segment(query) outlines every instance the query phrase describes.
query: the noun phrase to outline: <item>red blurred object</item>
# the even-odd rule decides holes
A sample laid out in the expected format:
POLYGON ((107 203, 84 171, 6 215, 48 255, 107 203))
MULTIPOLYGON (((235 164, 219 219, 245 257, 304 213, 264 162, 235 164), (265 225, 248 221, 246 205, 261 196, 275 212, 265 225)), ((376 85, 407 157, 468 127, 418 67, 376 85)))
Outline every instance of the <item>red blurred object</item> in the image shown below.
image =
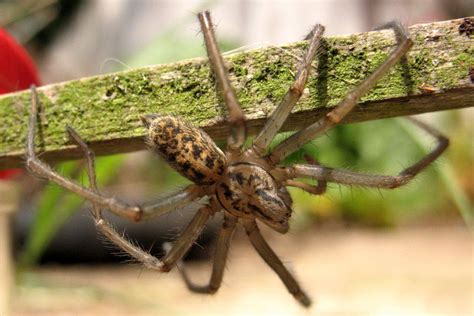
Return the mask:
MULTIPOLYGON (((0 28, 0 94, 7 93, 28 88, 31 84, 40 85, 39 77, 34 64, 30 57, 24 49, 4 30, 0 28)), ((21 172, 21 169, 12 169, 10 170, 0 170, 0 179, 7 179, 13 177, 21 172)))
POLYGON ((21 173, 22 170, 20 169, 11 169, 7 170, 0 170, 0 180, 5 180, 13 177, 21 173))

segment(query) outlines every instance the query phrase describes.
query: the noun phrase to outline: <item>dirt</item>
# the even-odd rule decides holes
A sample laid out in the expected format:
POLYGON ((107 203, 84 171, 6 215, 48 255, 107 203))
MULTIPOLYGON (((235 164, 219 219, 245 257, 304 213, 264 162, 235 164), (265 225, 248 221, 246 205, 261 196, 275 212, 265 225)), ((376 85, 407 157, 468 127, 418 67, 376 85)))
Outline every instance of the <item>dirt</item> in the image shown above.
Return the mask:
MULTIPOLYGON (((241 232, 236 233, 222 287, 215 296, 203 296, 189 293, 176 271, 163 275, 128 264, 113 266, 49 266, 27 273, 18 283, 13 304, 15 315, 238 315, 474 315, 473 264, 473 235, 466 228, 458 226, 443 227, 442 226, 402 228, 392 230, 326 229, 309 231, 281 236, 265 231, 271 245, 296 275, 315 303, 309 310, 300 307, 283 286, 276 276, 255 253, 241 232)), ((207 263, 194 263, 189 266, 195 281, 207 281, 210 271, 207 263)))

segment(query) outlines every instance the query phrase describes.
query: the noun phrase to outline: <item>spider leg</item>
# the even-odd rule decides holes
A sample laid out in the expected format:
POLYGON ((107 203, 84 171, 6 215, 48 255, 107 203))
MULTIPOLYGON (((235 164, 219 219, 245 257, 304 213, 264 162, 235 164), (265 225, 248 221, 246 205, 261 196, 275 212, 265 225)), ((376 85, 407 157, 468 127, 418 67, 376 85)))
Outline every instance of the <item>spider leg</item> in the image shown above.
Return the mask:
POLYGON ((297 74, 293 83, 280 103, 273 112, 260 132, 253 141, 252 148, 259 156, 263 156, 267 148, 272 140, 286 120, 291 111, 302 95, 306 83, 311 69, 311 64, 318 50, 321 45, 321 41, 324 30, 324 26, 317 24, 309 34, 310 43, 305 56, 299 65, 297 74))
POLYGON ((182 262, 178 262, 178 268, 189 290, 197 293, 206 294, 214 294, 219 289, 222 281, 226 262, 232 237, 235 230, 237 218, 228 214, 224 214, 224 222, 220 231, 214 255, 214 259, 211 278, 207 285, 198 285, 193 283, 188 274, 182 262))
POLYGON ((350 93, 331 111, 314 123, 294 134, 276 146, 269 155, 269 160, 275 164, 281 161, 289 154, 295 151, 311 140, 327 131, 330 128, 337 124, 356 106, 359 99, 363 96, 397 63, 401 60, 413 45, 412 39, 411 41, 406 30, 400 23, 393 22, 386 25, 393 28, 397 38, 398 42, 397 46, 383 63, 368 77, 361 83, 350 93))
MULTIPOLYGON (((92 209, 91 214, 95 222, 97 229, 114 244, 150 269, 156 269, 161 270, 162 264, 160 260, 136 246, 113 228, 102 216, 100 205, 96 203, 92 203, 93 208, 92 209)), ((98 193, 98 190, 95 171, 95 162, 93 153, 86 144, 73 129, 68 128, 70 138, 82 149, 86 163, 86 168, 90 186, 93 192, 98 193)))
POLYGON ((172 269, 175 264, 186 254, 192 245, 197 239, 201 233, 210 217, 219 209, 215 201, 211 200, 210 204, 205 206, 201 207, 188 225, 180 235, 178 239, 174 242, 171 248, 162 260, 163 264, 163 271, 167 272, 172 269))
POLYGON ((327 184, 326 181, 320 180, 318 180, 318 184, 316 185, 312 185, 304 182, 292 180, 293 179, 288 179, 282 183, 286 186, 290 186, 299 188, 310 193, 314 195, 320 195, 324 194, 327 188, 327 184))
MULTIPOLYGON (((167 272, 171 270, 178 260, 180 260, 186 253, 201 233, 205 225, 213 211, 209 206, 201 207, 177 240, 174 243, 168 254, 160 260, 149 253, 138 247, 121 235, 107 222, 102 218, 98 218, 94 215, 97 228, 110 240, 121 249, 127 253, 148 268, 158 270, 161 272, 167 272)), ((94 214, 97 214, 96 206, 94 206, 94 214)))
MULTIPOLYGON (((201 232, 210 215, 214 213, 214 207, 210 205, 202 206, 175 243, 173 247, 165 257, 161 261, 149 253, 138 247, 119 233, 102 217, 102 213, 99 204, 92 202, 93 208, 91 212, 92 216, 99 231, 113 243, 148 268, 158 270, 162 272, 168 272, 172 267, 189 249, 201 232)), ((93 192, 98 193, 97 181, 96 180, 94 155, 85 142, 80 137, 74 129, 68 128, 68 132, 71 139, 82 149, 86 163, 88 177, 91 188, 93 192)))
MULTIPOLYGON (((80 185, 75 182, 60 175, 49 166, 38 158, 35 152, 35 132, 37 121, 39 100, 37 95, 36 88, 32 85, 31 92, 31 110, 28 129, 26 155, 26 165, 31 172, 41 177, 44 177, 92 202, 109 209, 116 215, 135 221, 137 221, 170 211, 188 202, 196 199, 205 195, 204 190, 200 189, 196 186, 191 186, 182 191, 171 196, 170 199, 161 199, 160 201, 144 207, 128 205, 116 199, 104 196, 100 193, 80 185)), ((72 128, 68 127, 67 130, 70 136, 77 141, 80 140, 79 136, 72 128)))
POLYGON ((298 283, 264 239, 259 230, 255 220, 244 220, 243 223, 247 234, 253 246, 265 262, 275 271, 287 288, 288 290, 303 306, 308 307, 311 305, 311 300, 301 288, 298 283))
MULTIPOLYGON (((325 193, 327 188, 327 182, 323 180, 318 180, 318 184, 316 185, 311 185, 307 183, 290 179, 288 179, 283 181, 284 186, 290 186, 297 187, 314 195, 321 195, 325 193)), ((311 165, 319 165, 319 163, 312 157, 307 154, 305 154, 304 159, 311 165)))
POLYGON ((244 144, 246 137, 246 132, 245 117, 231 84, 229 78, 228 71, 225 65, 217 44, 209 10, 198 14, 199 19, 204 37, 204 39, 212 70, 215 76, 217 92, 222 95, 223 99, 229 110, 228 120, 230 125, 230 134, 228 138, 228 148, 232 151, 238 151, 244 144))
POLYGON ((204 196, 205 195, 201 187, 194 184, 192 184, 181 190, 161 198, 156 201, 145 204, 141 206, 142 212, 143 210, 142 220, 147 220, 151 218, 156 217, 183 207, 187 205, 193 201, 204 196))
POLYGON ((363 174, 350 171, 319 166, 320 165, 294 165, 286 168, 282 168, 288 179, 305 177, 315 179, 319 181, 324 181, 333 182, 350 185, 356 185, 372 187, 392 189, 406 184, 421 171, 427 167, 443 153, 449 144, 449 140, 437 130, 426 124, 413 118, 409 117, 408 119, 416 125, 437 139, 438 144, 432 151, 415 163, 402 171, 397 176, 363 174))

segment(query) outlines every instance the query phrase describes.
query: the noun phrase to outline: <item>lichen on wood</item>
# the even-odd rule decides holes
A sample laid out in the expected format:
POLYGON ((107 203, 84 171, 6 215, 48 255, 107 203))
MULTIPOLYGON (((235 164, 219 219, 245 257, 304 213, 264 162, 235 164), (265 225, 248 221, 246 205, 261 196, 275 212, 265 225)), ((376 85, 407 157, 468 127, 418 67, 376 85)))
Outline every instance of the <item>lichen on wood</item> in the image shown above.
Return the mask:
MULTIPOLYGON (((41 102, 40 128, 37 141, 45 159, 61 160, 79 157, 79 153, 68 140, 65 130, 66 125, 73 126, 98 154, 106 154, 139 150, 145 147, 142 138, 144 131, 139 119, 140 115, 150 113, 167 113, 180 116, 202 127, 215 139, 223 139, 228 132, 224 121, 226 108, 218 102, 207 58, 198 58, 175 63, 148 67, 45 86, 38 89, 41 102)), ((470 76, 474 67, 474 43, 472 35, 459 31, 464 19, 414 25, 408 29, 415 45, 408 55, 406 63, 397 65, 361 100, 361 104, 344 122, 355 122, 472 106, 474 102, 474 85, 470 76)), ((301 129, 328 111, 384 60, 396 44, 392 30, 372 32, 325 38, 323 51, 314 62, 314 70, 303 96, 285 125, 284 130, 301 129)), ((277 47, 267 47, 226 56, 231 79, 248 120, 250 134, 257 131, 285 93, 293 79, 296 67, 306 47, 307 42, 299 42, 277 47)), ((29 91, 0 96, 0 169, 22 165, 30 101, 29 91)))

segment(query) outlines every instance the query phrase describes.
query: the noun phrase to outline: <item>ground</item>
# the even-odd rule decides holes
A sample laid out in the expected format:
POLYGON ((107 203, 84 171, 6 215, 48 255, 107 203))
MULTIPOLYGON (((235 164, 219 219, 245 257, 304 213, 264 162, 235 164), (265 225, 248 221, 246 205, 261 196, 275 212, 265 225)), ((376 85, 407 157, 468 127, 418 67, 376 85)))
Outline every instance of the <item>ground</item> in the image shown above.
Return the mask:
MULTIPOLYGON (((215 296, 199 296, 188 292, 176 271, 163 275, 125 263, 117 266, 49 266, 26 273, 17 286, 14 303, 14 315, 225 315, 457 315, 474 315, 473 246, 472 232, 461 226, 450 226, 410 227, 385 230, 313 228, 304 232, 280 236, 264 231, 271 244, 299 279, 314 301, 314 305, 308 310, 299 306, 287 292, 277 277, 258 257, 240 231, 236 234, 222 288, 215 296)), ((208 280, 209 267, 204 263, 193 263, 190 267, 194 279, 201 281, 208 280)))

